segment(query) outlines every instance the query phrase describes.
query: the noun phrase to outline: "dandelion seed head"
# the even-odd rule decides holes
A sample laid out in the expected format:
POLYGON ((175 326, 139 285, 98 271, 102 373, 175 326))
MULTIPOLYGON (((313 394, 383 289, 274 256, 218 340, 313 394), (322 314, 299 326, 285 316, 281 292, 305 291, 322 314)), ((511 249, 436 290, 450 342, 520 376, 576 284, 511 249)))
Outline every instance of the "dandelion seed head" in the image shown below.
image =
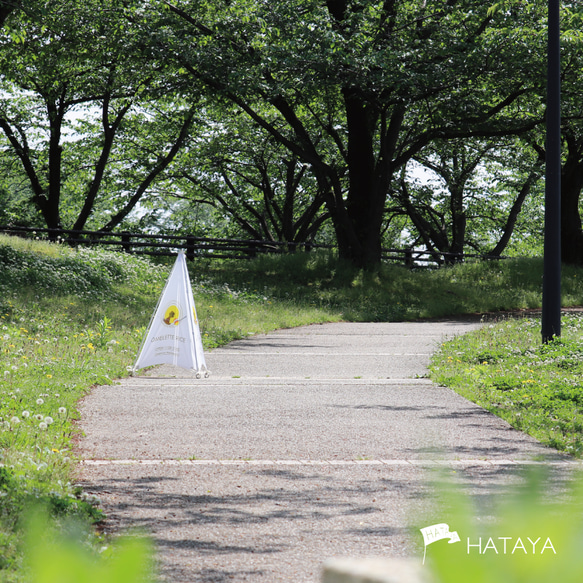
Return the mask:
POLYGON ((22 413, 22 417, 25 418, 25 419, 30 417, 30 412, 28 410, 24 410, 22 413))
POLYGON ((39 424, 39 429, 44 430, 46 430, 48 426, 44 421, 40 423, 39 424))
POLYGON ((38 398, 36 401, 37 404, 40 405, 44 404, 44 400, 42 398, 38 398))

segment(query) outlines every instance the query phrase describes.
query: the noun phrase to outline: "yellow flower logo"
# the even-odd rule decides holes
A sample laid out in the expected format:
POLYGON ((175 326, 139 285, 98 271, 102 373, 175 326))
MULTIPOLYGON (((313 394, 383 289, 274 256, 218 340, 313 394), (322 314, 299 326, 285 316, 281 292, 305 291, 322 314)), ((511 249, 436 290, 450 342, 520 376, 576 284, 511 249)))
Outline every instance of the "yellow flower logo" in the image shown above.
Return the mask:
POLYGON ((163 320, 166 325, 170 326, 178 324, 180 313, 179 308, 175 305, 171 305, 166 309, 163 320))

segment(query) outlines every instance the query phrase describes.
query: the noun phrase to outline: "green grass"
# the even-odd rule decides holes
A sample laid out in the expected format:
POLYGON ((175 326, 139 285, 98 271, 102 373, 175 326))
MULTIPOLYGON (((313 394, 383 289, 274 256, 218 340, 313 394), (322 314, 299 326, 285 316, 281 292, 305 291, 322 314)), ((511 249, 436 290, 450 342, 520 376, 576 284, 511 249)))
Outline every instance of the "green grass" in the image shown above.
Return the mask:
MULTIPOLYGON (((110 383, 127 374, 174 260, 154 261, 106 250, 73 249, 60 245, 0 236, 0 521, 0 581, 26 581, 21 548, 23 518, 26 509, 40 502, 48 508, 56 524, 65 523, 71 515, 88 522, 99 520, 100 512, 75 484, 74 440, 76 436, 77 402, 93 385, 110 383)), ((385 265, 375 273, 358 271, 327 253, 297 254, 286 256, 263 256, 251 261, 196 261, 189 265, 204 346, 209 349, 255 333, 312 323, 335 321, 394 321, 539 307, 542 265, 539 259, 511 260, 491 263, 477 262, 440 270, 410 271, 395 265, 385 265)), ((583 270, 566 270, 563 285, 566 305, 583 304, 583 270)), ((576 361, 576 353, 564 359, 563 371, 572 358, 576 361)), ((475 379, 475 370, 465 378, 475 379)))
POLYGON ((562 336, 546 344, 541 343, 541 324, 539 318, 511 319, 494 324, 487 324, 481 329, 447 342, 434 357, 431 369, 431 378, 506 420, 513 426, 531 435, 543 443, 577 457, 583 457, 583 314, 574 314, 562 317, 562 336))
MULTIPOLYGON (((474 314, 541 307, 542 260, 537 258, 512 259, 501 261, 476 261, 437 270, 421 269, 412 271, 398 265, 385 264, 376 272, 362 272, 326 253, 298 254, 283 256, 262 256, 251 262, 209 262, 199 274, 195 272, 193 277, 212 282, 227 282, 236 289, 245 289, 282 301, 288 301, 302 308, 311 307, 327 310, 349 321, 395 321, 454 316, 460 314, 474 314)), ((563 282, 563 306, 583 305, 583 269, 565 268, 563 282)))

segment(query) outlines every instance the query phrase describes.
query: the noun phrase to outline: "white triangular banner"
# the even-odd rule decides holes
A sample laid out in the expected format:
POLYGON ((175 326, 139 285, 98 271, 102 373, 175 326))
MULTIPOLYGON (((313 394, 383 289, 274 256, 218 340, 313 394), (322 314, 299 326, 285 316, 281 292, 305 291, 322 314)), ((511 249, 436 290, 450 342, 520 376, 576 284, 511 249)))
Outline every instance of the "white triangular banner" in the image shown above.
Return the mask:
POLYGON ((210 376, 206 366, 196 310, 184 252, 180 252, 168 279, 159 301, 140 349, 138 357, 133 368, 134 372, 147 366, 162 364, 170 364, 196 371, 198 375, 210 376))

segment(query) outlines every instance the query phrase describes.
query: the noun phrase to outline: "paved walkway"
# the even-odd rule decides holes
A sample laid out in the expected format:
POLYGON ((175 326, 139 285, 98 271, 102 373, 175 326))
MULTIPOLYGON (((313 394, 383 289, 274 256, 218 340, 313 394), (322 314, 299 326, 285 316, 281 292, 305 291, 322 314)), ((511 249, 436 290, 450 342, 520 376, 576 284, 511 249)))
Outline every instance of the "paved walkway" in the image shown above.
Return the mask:
POLYGON ((95 388, 82 404, 81 483, 102 500, 110 532, 137 526, 151 534, 159 550, 161 575, 166 581, 206 583, 232 582, 277 583, 285 581, 317 583, 322 561, 333 556, 407 556, 419 554, 420 534, 431 497, 430 479, 435 468, 445 468, 478 497, 484 499, 509 483, 523 464, 537 458, 561 469, 570 465, 566 459, 447 389, 435 386, 424 377, 430 355, 444 339, 473 329, 478 325, 466 322, 433 322, 429 323, 327 324, 284 330, 235 342, 206 354, 211 378, 196 380, 188 372, 163 366, 146 376, 123 380, 120 384, 95 388))

